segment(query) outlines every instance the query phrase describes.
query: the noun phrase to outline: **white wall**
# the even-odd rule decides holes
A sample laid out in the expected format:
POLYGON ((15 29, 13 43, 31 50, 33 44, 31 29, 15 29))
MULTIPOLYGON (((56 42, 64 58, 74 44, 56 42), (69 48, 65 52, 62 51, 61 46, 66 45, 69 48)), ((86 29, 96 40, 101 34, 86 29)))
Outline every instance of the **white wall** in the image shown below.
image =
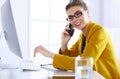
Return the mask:
POLYGON ((90 14, 90 16, 92 20, 101 24, 102 24, 103 15, 102 17, 103 12, 103 10, 102 12, 103 6, 102 2, 104 1, 101 0, 91 0, 93 1, 89 0, 88 1, 88 6, 90 14))
MULTIPOLYGON (((14 19, 15 23, 18 36, 18 37, 20 44, 21 50, 24 58, 28 58, 29 48, 29 39, 28 41, 29 37, 29 0, 10 0, 13 14, 14 19)), ((2 59, 2 63, 6 63, 11 64, 16 62, 14 61, 18 61, 21 60, 21 59, 12 53, 11 52, 8 48, 6 42, 4 38, 4 35, 2 35, 0 42, 0 55, 2 59)), ((5 0, 0 0, 0 7, 2 6, 2 2, 3 4, 5 0)), ((2 30, 1 25, 1 18, 0 21, 0 31, 2 30)))

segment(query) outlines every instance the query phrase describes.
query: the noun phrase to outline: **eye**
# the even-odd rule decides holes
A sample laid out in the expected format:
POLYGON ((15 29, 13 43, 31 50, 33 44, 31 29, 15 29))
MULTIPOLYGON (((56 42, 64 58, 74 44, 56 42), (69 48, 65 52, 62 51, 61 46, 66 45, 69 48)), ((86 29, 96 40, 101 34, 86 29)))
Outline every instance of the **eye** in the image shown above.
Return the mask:
POLYGON ((80 17, 82 15, 82 11, 76 11, 75 13, 75 17, 80 17))
POLYGON ((69 17, 68 15, 68 20, 71 20, 69 21, 73 20, 73 17, 75 16, 70 15, 69 17))

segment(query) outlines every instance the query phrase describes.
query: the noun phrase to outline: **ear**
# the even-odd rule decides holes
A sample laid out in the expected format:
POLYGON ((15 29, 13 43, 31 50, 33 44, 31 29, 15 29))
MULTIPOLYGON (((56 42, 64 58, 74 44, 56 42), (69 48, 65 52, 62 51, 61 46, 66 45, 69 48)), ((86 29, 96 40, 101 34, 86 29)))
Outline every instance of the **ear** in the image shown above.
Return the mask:
POLYGON ((90 15, 89 10, 90 9, 87 9, 86 12, 89 18, 90 15))

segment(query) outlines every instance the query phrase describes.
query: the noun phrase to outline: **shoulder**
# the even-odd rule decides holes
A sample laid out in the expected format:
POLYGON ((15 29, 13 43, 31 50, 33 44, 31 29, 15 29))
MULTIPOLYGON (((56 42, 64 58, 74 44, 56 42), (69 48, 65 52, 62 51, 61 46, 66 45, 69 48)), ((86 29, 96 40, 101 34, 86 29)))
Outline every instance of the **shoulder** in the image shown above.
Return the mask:
POLYGON ((91 21, 89 25, 88 33, 89 31, 89 33, 102 32, 102 33, 106 32, 106 31, 103 25, 100 24, 95 22, 91 21))
POLYGON ((105 28, 100 24, 94 22, 90 22, 89 27, 87 34, 88 39, 90 37, 99 38, 97 37, 104 39, 108 36, 108 34, 105 28))
POLYGON ((98 23, 92 21, 89 23, 89 27, 91 30, 95 29, 96 30, 105 29, 104 26, 98 23))

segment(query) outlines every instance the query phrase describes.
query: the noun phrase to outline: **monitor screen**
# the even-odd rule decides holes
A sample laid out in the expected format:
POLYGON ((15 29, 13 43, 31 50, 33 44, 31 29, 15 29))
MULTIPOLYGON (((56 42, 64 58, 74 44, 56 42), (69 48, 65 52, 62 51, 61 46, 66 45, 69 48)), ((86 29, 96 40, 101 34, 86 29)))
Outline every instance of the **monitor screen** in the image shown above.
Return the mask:
POLYGON ((1 9, 0 13, 1 11, 1 16, 2 28, 4 32, 5 39, 7 43, 8 47, 12 53, 16 55, 21 58, 22 58, 22 55, 20 47, 19 42, 17 35, 16 28, 14 21, 14 20, 11 7, 10 0, 6 0, 2 6, 1 9))

